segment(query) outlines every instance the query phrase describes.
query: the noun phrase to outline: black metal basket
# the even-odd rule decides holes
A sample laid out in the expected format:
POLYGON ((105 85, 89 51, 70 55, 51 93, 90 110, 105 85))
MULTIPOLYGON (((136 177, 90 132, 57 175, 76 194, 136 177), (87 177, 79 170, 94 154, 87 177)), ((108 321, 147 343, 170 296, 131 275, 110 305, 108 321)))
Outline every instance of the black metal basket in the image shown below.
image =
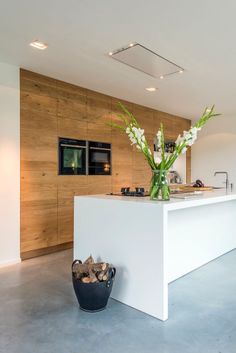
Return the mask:
POLYGON ((75 260, 72 264, 72 278, 74 290, 81 309, 88 312, 96 312, 105 309, 112 290, 113 282, 115 277, 116 271, 115 267, 109 268, 109 275, 106 281, 91 283, 84 283, 80 280, 76 278, 73 273, 73 267, 75 263, 82 262, 79 260, 75 260))

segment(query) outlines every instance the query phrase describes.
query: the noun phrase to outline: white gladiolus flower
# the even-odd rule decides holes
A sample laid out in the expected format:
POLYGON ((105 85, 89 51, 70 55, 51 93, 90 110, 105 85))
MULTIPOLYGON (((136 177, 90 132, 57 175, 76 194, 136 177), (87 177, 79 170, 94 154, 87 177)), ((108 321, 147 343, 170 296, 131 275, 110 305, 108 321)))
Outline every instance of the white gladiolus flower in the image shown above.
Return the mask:
POLYGON ((155 157, 154 159, 156 164, 160 164, 162 161, 163 160, 159 157, 155 157))
POLYGON ((193 135, 197 135, 197 132, 199 129, 195 127, 192 127, 190 130, 193 135))
MULTIPOLYGON (((185 146, 192 146, 196 140, 197 138, 197 133, 199 130, 199 128, 193 127, 191 127, 189 131, 185 131, 183 132, 183 136, 179 135, 177 139, 176 140, 176 145, 181 145, 183 143, 187 145, 185 146)), ((184 148, 183 153, 185 153, 185 149, 184 148)))
POLYGON ((127 127, 126 129, 126 133, 129 134, 130 134, 131 131, 130 128, 131 127, 127 127))
POLYGON ((192 146, 194 144, 195 140, 191 139, 193 140, 190 140, 187 144, 187 146, 192 146))
POLYGON ((157 134, 156 135, 156 145, 157 149, 160 149, 161 147, 161 137, 162 135, 161 130, 158 130, 157 134))
POLYGON ((190 131, 184 131, 183 134, 184 139, 187 140, 191 139, 192 136, 190 131))
POLYGON ((178 136, 175 142, 177 146, 178 145, 181 144, 183 141, 183 137, 182 139, 181 135, 178 135, 178 136))
POLYGON ((130 132, 134 135, 138 142, 139 144, 141 141, 145 141, 145 138, 143 134, 144 134, 144 130, 140 128, 138 128, 134 126, 132 128, 132 132, 130 132))
POLYGON ((187 147, 184 147, 182 151, 182 155, 183 154, 187 151, 187 147))
POLYGON ((162 162, 161 153, 159 152, 154 152, 154 160, 156 164, 160 164, 162 162))

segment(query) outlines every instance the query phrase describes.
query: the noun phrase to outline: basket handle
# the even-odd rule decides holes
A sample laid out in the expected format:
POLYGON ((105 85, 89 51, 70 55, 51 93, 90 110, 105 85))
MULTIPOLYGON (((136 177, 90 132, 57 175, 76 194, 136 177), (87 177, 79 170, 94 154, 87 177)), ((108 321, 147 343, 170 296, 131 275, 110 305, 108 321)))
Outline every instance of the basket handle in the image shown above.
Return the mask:
POLYGON ((77 259, 75 259, 72 263, 71 267, 72 269, 72 273, 73 271, 73 266, 77 263, 82 264, 82 261, 77 259))
POLYGON ((116 273, 116 268, 114 267, 110 268, 109 271, 110 279, 113 279, 115 277, 116 273))

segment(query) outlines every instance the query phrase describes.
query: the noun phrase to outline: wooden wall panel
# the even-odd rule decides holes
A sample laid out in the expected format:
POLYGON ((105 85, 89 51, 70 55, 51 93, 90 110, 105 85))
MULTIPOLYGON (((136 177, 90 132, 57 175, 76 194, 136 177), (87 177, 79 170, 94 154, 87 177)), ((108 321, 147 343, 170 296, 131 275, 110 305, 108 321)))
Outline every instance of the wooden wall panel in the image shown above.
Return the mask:
POLYGON ((111 104, 112 102, 111 97, 97 93, 92 91, 88 91, 87 100, 87 111, 88 133, 88 139, 92 141, 96 141, 111 142, 111 127, 108 125, 111 121, 111 115, 112 117, 111 108, 111 104))
POLYGON ((26 201, 21 201, 21 253, 27 252, 32 250, 49 247, 57 244, 57 207, 56 200, 52 199, 53 200, 48 199, 44 200, 26 201))
MULTIPOLYGON (((73 238, 73 204, 75 195, 82 195, 103 193, 118 192, 122 186, 129 186, 133 188, 137 186, 143 186, 148 189, 151 176, 150 169, 140 152, 134 147, 130 147, 130 142, 126 135, 108 125, 110 121, 119 122, 118 116, 121 112, 117 105, 118 99, 28 71, 21 70, 20 82, 21 86, 21 252, 23 258, 39 255, 71 246, 73 238), (64 137, 97 141, 112 143, 112 176, 58 176, 58 137, 64 137)), ((145 134, 152 150, 154 137, 162 121, 163 122, 167 139, 174 140, 177 135, 190 126, 190 121, 185 119, 128 102, 121 101, 136 117, 140 124, 145 130, 145 134)), ((191 151, 187 155, 187 176, 189 181, 191 173, 190 165, 191 151)))
POLYGON ((88 194, 88 185, 87 176, 58 176, 58 237, 58 244, 66 243, 73 240, 73 216, 74 208, 73 210, 74 202, 74 195, 83 195, 88 194))
MULTIPOLYGON (((132 179, 133 169, 132 171, 133 163, 133 156, 132 151, 131 144, 125 133, 121 133, 117 128, 112 128, 111 132, 112 150, 112 192, 116 193, 119 192, 122 186, 132 186, 133 181, 132 179)), ((112 97, 112 122, 120 125, 120 120, 118 115, 121 113, 120 109, 117 104, 117 100, 112 97)), ((120 101, 125 105, 129 111, 133 112, 133 104, 125 101, 120 101)))
POLYGON ((44 78, 40 76, 38 81, 37 79, 38 75, 31 73, 23 80, 21 78, 21 184, 21 252, 24 253, 33 250, 45 247, 53 246, 57 244, 57 165, 57 116, 56 118, 57 106, 56 90, 53 85, 56 81, 49 79, 48 81, 44 78))

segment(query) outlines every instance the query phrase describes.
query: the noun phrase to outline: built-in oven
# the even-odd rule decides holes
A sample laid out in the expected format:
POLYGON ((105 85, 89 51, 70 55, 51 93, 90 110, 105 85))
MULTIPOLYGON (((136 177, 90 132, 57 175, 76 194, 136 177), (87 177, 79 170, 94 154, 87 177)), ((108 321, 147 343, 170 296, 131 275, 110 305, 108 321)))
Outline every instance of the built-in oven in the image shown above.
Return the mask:
POLYGON ((65 138, 59 138, 59 175, 87 175, 87 162, 86 164, 87 156, 87 142, 82 140, 71 139, 65 138))
POLYGON ((107 143, 95 142, 89 141, 88 144, 89 155, 88 158, 88 169, 89 175, 111 175, 111 144, 107 143))

